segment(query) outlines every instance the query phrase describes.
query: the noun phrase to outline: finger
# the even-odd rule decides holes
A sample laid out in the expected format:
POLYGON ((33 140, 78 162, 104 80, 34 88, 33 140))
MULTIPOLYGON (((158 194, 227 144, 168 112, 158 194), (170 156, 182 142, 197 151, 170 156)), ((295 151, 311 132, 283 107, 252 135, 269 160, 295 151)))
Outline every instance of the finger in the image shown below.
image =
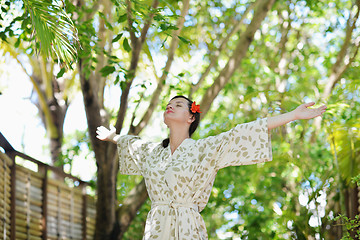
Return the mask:
POLYGON ((317 111, 322 113, 326 111, 327 107, 324 105, 316 109, 317 111))
POLYGON ((107 129, 103 126, 101 126, 97 127, 98 132, 99 131, 103 131, 101 130, 107 129))
POLYGON ((116 131, 116 129, 111 123, 110 128, 111 131, 116 131))
POLYGON ((308 102, 310 103, 305 103, 304 105, 306 108, 314 105, 316 103, 314 102, 308 102))

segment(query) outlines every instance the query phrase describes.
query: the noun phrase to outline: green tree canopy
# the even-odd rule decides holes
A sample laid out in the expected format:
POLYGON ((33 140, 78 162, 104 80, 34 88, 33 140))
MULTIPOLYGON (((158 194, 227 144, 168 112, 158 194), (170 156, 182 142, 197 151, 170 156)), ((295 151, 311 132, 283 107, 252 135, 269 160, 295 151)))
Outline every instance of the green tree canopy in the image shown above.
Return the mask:
MULTIPOLYGON (((142 178, 118 175, 116 149, 114 145, 98 141, 95 136, 96 126, 113 123, 120 134, 135 134, 158 142, 166 133, 166 128, 161 128, 160 136, 151 130, 161 122, 161 114, 170 97, 177 94, 188 95, 201 104, 204 114, 195 138, 202 138, 228 130, 237 124, 290 111, 300 104, 311 100, 329 105, 325 117, 309 121, 297 121, 272 131, 273 162, 265 164, 225 168, 218 173, 208 206, 202 213, 206 223, 210 239, 340 239, 346 230, 334 216, 341 214, 354 219, 359 213, 358 189, 350 180, 359 174, 359 116, 360 110, 359 73, 359 1, 205 1, 111 1, 107 0, 93 1, 65 1, 58 13, 49 5, 42 5, 43 15, 49 14, 47 29, 38 26, 36 36, 45 36, 45 40, 33 41, 32 34, 35 25, 41 25, 36 18, 35 9, 25 11, 32 1, 28 1, 21 8, 14 2, 5 1, 0 16, 1 52, 8 53, 22 65, 30 63, 33 72, 27 72, 38 95, 39 111, 48 132, 54 151, 53 162, 63 158, 67 150, 61 151, 63 122, 71 98, 69 92, 82 91, 87 116, 88 136, 97 166, 96 187, 98 200, 97 211, 96 239, 140 239, 147 211, 150 207, 142 178), (72 69, 60 69, 47 55, 36 55, 36 44, 44 42, 40 48, 48 49, 52 41, 60 44, 64 63, 72 64, 72 69), (109 89, 117 89, 118 104, 110 104, 104 96, 109 89), (50 30, 60 34, 62 28, 70 29, 62 35, 54 35, 50 30), (75 56, 75 48, 78 52, 76 63, 69 59, 75 56), (76 47, 77 35, 81 48, 76 47), (53 25, 61 19, 63 25, 53 25), (56 42, 62 36, 67 38, 56 42)), ((349 236, 356 238, 354 231, 349 236)))

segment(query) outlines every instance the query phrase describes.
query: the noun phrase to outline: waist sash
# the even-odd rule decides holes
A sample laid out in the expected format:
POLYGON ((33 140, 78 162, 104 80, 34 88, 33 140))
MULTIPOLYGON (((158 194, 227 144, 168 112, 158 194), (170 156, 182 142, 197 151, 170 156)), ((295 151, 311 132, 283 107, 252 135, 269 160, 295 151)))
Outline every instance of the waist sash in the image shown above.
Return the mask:
POLYGON ((171 200, 171 201, 168 202, 162 201, 153 202, 151 207, 162 206, 168 206, 169 208, 178 209, 180 207, 189 208, 195 210, 197 212, 199 212, 198 204, 197 206, 195 203, 189 202, 175 202, 171 200))

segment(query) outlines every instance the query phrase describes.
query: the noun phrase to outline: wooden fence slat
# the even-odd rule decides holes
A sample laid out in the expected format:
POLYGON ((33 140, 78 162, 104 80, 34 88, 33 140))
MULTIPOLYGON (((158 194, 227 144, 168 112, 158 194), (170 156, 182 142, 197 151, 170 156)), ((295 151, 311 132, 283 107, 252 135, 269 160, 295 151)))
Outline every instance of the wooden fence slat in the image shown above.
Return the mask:
POLYGON ((23 176, 25 174, 27 178, 27 174, 30 173, 35 180, 41 181, 42 177, 43 178, 42 174, 41 174, 37 172, 35 172, 20 165, 16 165, 17 171, 19 171, 19 174, 23 176))
MULTIPOLYGON (((41 212, 42 201, 37 199, 30 198, 30 205, 33 205, 35 207, 39 207, 40 209, 39 211, 41 212)), ((23 194, 19 195, 17 195, 16 198, 19 203, 20 207, 21 206, 25 204, 25 205, 27 204, 23 201, 27 201, 29 199, 23 194)))
POLYGON ((17 227, 17 231, 26 233, 28 229, 29 229, 32 234, 32 235, 37 236, 41 236, 42 234, 42 226, 35 222, 33 222, 29 224, 25 221, 21 221, 17 220, 16 223, 17 227))
POLYGON ((21 208, 23 213, 24 213, 24 209, 28 207, 29 207, 29 211, 30 210, 33 212, 38 213, 42 213, 42 211, 40 207, 36 205, 30 204, 30 206, 28 202, 25 202, 21 200, 17 199, 16 202, 16 206, 20 208, 20 210, 21 208))
POLYGON ((0 194, 2 194, 1 197, 2 195, 1 199, 4 199, 5 197, 4 193, 6 189, 6 198, 9 199, 10 199, 10 194, 11 188, 10 184, 8 185, 3 184, 6 186, 1 186, 0 189, 0 194))
POLYGON ((22 232, 16 231, 16 240, 42 240, 42 238, 41 237, 33 236, 26 236, 28 235, 22 232))
POLYGON ((4 153, 0 151, 0 159, 4 161, 5 161, 6 165, 7 166, 11 167, 13 163, 12 159, 7 155, 4 153))
MULTIPOLYGON (((5 184, 9 186, 11 185, 11 176, 10 179, 7 177, 7 173, 5 176, 5 184)), ((4 177, 4 176, 3 174, 2 177, 2 181, 4 177)))
MULTIPOLYGON (((4 200, 0 201, 1 204, 0 209, 1 207, 4 211, 3 207, 4 209, 4 205, 5 205, 6 212, 7 211, 9 211, 11 207, 11 200, 7 198, 5 204, 4 203, 4 201, 2 201, 4 200)), ((1 196, 2 198, 3 199, 3 194, 0 194, 0 198, 1 196)))
POLYGON ((1 163, 0 170, 0 181, 1 185, 0 192, 0 213, 1 219, 0 223, 1 227, 1 236, 4 238, 10 236, 10 229, 11 223, 10 219, 11 203, 11 198, 10 200, 11 192, 11 171, 9 167, 7 167, 7 163, 4 159, 1 163))
POLYGON ((10 234, 10 224, 9 227, 6 228, 6 234, 4 237, 4 229, 3 229, 1 225, 0 228, 1 235, 3 238, 10 239, 11 235, 10 234))
POLYGON ((29 225, 35 225, 40 228, 42 228, 42 222, 40 218, 31 218, 31 219, 28 223, 27 218, 27 216, 25 215, 21 215, 21 217, 16 217, 15 221, 17 225, 18 224, 26 226, 29 225))
POLYGON ((9 167, 8 166, 4 166, 3 163, 3 161, 0 168, 0 173, 3 177, 4 173, 7 180, 8 179, 10 182, 10 177, 11 171, 9 167), (5 171, 4 169, 5 167, 5 171))
MULTIPOLYGON (((81 240, 93 238, 95 223, 95 199, 89 196, 84 194, 83 182, 79 180, 81 186, 69 186, 64 182, 53 179, 47 179, 47 185, 44 189, 44 182, 46 178, 48 169, 40 172, 35 172, 22 166, 16 165, 12 169, 13 160, 6 155, 0 152, 0 215, 5 216, 5 220, 0 220, 0 231, 7 233, 0 235, 0 239, 5 237, 10 239, 23 240, 64 239, 81 240), (11 219, 10 211, 15 210, 14 214, 15 218, 11 219), (44 212, 44 202, 46 205, 46 217, 43 216, 44 212), (11 186, 14 187, 15 192, 11 192, 11 186), (11 233, 12 226, 16 226, 13 232, 11 233), (46 196, 46 202, 43 201, 46 196)), ((39 169, 45 169, 43 163, 37 163, 39 169)), ((71 179, 76 179, 69 176, 65 176, 71 179)))
POLYGON ((33 175, 29 172, 28 171, 26 172, 16 170, 18 171, 16 175, 16 180, 20 182, 25 182, 29 181, 26 179, 30 176, 32 183, 32 185, 37 187, 41 187, 42 183, 42 180, 38 178, 39 177, 33 175))
MULTIPOLYGON (((11 221, 8 215, 8 218, 5 218, 6 227, 9 226, 10 226, 11 221)), ((3 226, 4 220, 3 218, 0 222, 2 223, 1 226, 2 228, 3 226)))
POLYGON ((18 206, 22 206, 25 207, 29 205, 27 204, 30 204, 31 210, 37 212, 42 212, 41 206, 41 204, 42 206, 41 201, 40 201, 33 199, 29 199, 20 197, 18 198, 17 199, 17 204, 18 206), (22 201, 29 201, 29 203, 25 202, 22 201))

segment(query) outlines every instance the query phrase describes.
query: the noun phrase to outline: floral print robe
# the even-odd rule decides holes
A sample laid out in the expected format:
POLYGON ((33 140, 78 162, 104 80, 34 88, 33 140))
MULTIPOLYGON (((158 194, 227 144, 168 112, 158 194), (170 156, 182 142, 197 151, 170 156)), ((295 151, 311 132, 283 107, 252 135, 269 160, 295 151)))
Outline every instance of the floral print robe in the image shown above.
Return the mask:
POLYGON ((132 175, 142 175, 145 179, 147 189, 152 205, 147 217, 143 240, 157 239, 166 240, 201 239, 208 239, 205 225, 200 213, 207 204, 217 171, 222 168, 230 166, 248 165, 272 160, 271 143, 267 125, 267 118, 241 124, 226 132, 199 140, 185 139, 177 149, 171 154, 170 146, 164 148, 161 143, 148 143, 135 136, 126 135, 119 138, 118 143, 118 150, 120 162, 120 173, 132 175))

